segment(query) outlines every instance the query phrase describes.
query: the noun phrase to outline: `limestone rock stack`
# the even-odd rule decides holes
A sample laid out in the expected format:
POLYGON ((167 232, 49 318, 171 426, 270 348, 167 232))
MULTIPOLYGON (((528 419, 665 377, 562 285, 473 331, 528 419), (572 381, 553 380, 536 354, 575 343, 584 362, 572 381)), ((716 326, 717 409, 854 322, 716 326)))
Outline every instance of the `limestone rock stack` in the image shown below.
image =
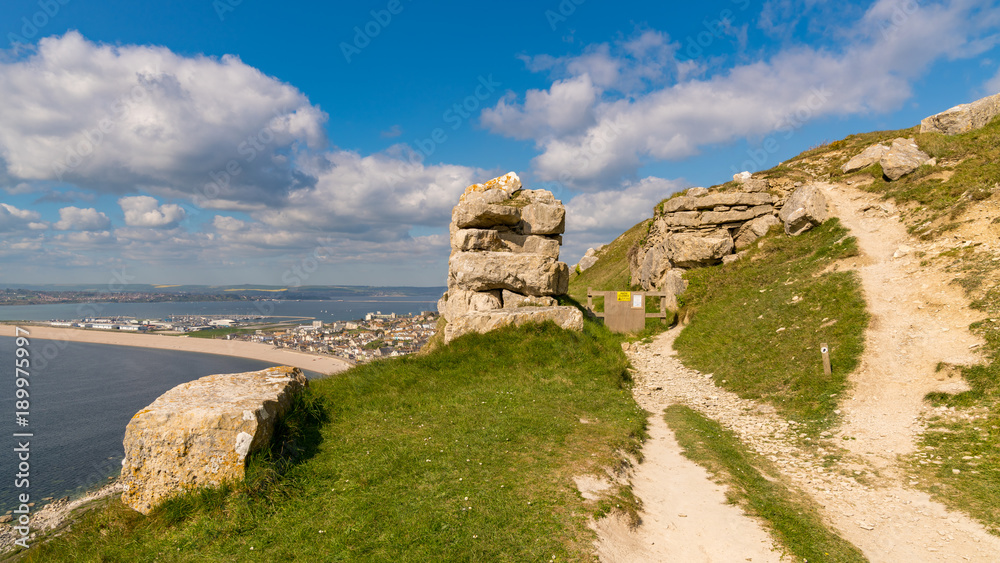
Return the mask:
POLYGON ((140 512, 147 513, 163 500, 193 487, 216 486, 225 481, 243 480, 248 455, 260 449, 269 447, 276 421, 287 412, 295 397, 308 383, 298 368, 278 367, 255 372, 212 375, 174 387, 133 416, 127 427, 124 442, 125 454, 121 476, 125 491, 122 495, 123 503, 140 512))
POLYGON ((569 267, 558 260, 565 224, 565 207, 547 190, 523 190, 518 176, 512 172, 487 182, 467 187, 453 211, 450 234, 452 252, 449 261, 448 289, 437 306, 448 324, 445 330, 445 342, 471 331, 484 332, 503 325, 550 319, 567 328, 582 328, 582 315, 573 307, 557 307, 555 297, 568 291, 569 267))

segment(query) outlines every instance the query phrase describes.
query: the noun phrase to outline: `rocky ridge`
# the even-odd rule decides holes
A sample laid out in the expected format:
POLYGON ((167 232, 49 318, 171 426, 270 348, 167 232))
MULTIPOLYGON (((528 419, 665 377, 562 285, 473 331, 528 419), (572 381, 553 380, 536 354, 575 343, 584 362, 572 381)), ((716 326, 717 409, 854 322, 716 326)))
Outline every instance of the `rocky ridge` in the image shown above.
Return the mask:
POLYGON ((935 132, 951 135, 967 132, 984 126, 1000 113, 1000 93, 965 104, 962 104, 923 119, 920 126, 920 133, 935 132))
POLYGON ((687 286, 681 275, 689 269, 730 262, 741 258, 744 250, 754 243, 774 226, 784 223, 786 232, 794 236, 806 231, 826 219, 826 202, 821 192, 812 186, 780 179, 753 178, 748 172, 735 175, 736 191, 724 191, 720 189, 692 188, 658 205, 647 237, 629 252, 629 267, 633 285, 667 293, 667 307, 676 308, 676 298, 687 286))

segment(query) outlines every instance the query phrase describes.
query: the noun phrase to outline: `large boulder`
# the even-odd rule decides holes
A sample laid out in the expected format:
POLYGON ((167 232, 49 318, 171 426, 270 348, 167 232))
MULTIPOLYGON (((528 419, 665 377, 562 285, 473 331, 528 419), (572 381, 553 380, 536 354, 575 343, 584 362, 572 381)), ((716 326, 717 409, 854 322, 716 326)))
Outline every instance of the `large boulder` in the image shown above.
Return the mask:
POLYGON ((995 117, 1000 114, 1000 93, 970 103, 958 105, 942 112, 925 118, 921 121, 920 133, 934 132, 952 135, 966 132, 980 128, 986 125, 995 117))
POLYGON ((719 263, 724 256, 732 253, 734 246, 733 241, 728 231, 724 229, 703 233, 673 233, 667 236, 663 244, 664 256, 675 266, 682 268, 694 268, 719 263))
POLYGON ((482 292, 470 291, 457 288, 451 288, 446 293, 443 309, 439 304, 439 313, 448 321, 471 312, 487 311, 503 308, 499 290, 482 292))
POLYGON ((771 214, 767 214, 756 218, 743 224, 738 231, 734 239, 734 246, 737 251, 742 250, 749 246, 763 236, 767 234, 771 227, 782 223, 778 218, 771 214))
POLYGON ((796 236, 805 232, 814 227, 823 223, 828 217, 826 197, 816 185, 806 185, 795 190, 785 203, 778 215, 784 224, 786 234, 796 236))
POLYGON ((248 456, 270 445, 276 421, 285 415, 295 398, 307 385, 306 379, 296 367, 278 367, 255 372, 207 376, 171 389, 133 416, 126 429, 124 440, 125 458, 122 464, 121 479, 124 485, 123 503, 144 514, 169 497, 195 487, 217 486, 226 481, 243 480, 248 456))
POLYGON ((464 331, 463 322, 472 326, 471 331, 512 323, 518 324, 533 314, 553 307, 558 302, 550 296, 565 294, 568 290, 569 270, 566 264, 558 261, 565 224, 565 207, 549 190, 524 190, 516 174, 511 173, 484 183, 469 186, 454 209, 450 226, 452 253, 449 261, 448 290, 437 306, 448 323, 452 334, 464 331), (503 314, 492 320, 489 315, 501 310, 520 312, 516 315, 503 314), (462 320, 472 316, 478 321, 462 320))
MULTIPOLYGON (((561 237, 550 237, 534 235, 524 235, 505 230, 497 233, 498 238, 501 242, 501 249, 505 249, 511 252, 518 253, 539 254, 550 257, 558 260, 561 242, 561 237)), ((486 249, 476 249, 479 250, 488 250, 486 249)))
POLYGON ((502 300, 504 309, 511 309, 523 307, 548 307, 555 306, 559 303, 555 298, 546 296, 526 296, 506 290, 502 290, 502 300))
POLYGON ((885 154, 889 151, 889 147, 881 144, 875 144, 868 147, 863 151, 852 158, 842 166, 842 172, 848 173, 865 168, 879 162, 885 154))
POLYGON ((711 193, 700 197, 684 196, 676 197, 666 201, 663 206, 663 212, 668 213, 679 211, 690 211, 706 209, 713 209, 720 206, 747 206, 770 205, 774 203, 774 198, 769 193, 761 192, 754 193, 738 192, 727 192, 723 193, 711 193))
POLYGON ((485 333, 506 326, 519 326, 529 323, 537 323, 552 321, 563 329, 581 331, 583 327, 583 316, 581 311, 575 307, 561 306, 546 307, 529 306, 518 308, 484 312, 472 313, 462 316, 447 324, 445 328, 445 344, 459 337, 470 332, 485 333))
POLYGON ((451 248, 458 251, 498 251, 504 249, 505 247, 497 231, 490 229, 457 229, 451 235, 451 248))
POLYGON ((449 260, 449 288, 456 288, 480 292, 501 289, 505 289, 526 295, 542 296, 549 295, 561 295, 567 293, 569 272, 567 265, 548 256, 537 254, 518 254, 502 252, 455 252, 449 260))
POLYGON ((663 245, 658 245, 648 250, 643 258, 639 271, 638 284, 645 290, 654 289, 657 282, 671 266, 670 260, 667 256, 663 245))
POLYGON ((890 149, 881 157, 880 162, 884 175, 894 181, 905 175, 910 173, 931 160, 930 156, 920 150, 913 139, 898 138, 893 140, 890 149))
POLYGON ((521 214, 520 209, 510 206, 477 202, 461 203, 454 208, 452 215, 453 222, 458 229, 479 228, 488 228, 500 226, 515 226, 521 222, 521 214))
POLYGON ((521 217, 522 221, 521 228, 522 233, 526 235, 555 235, 562 234, 565 230, 565 209, 563 205, 555 203, 531 203, 521 209, 521 217))

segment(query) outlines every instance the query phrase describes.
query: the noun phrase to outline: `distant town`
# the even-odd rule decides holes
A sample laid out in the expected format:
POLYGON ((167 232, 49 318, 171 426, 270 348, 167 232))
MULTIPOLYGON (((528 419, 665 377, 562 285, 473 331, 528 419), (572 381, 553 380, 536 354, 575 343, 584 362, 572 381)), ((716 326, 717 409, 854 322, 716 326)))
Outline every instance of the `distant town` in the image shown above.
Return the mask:
POLYGON ((70 291, 52 291, 17 289, 0 289, 0 306, 7 305, 34 305, 97 302, 130 303, 231 301, 248 301, 264 299, 267 297, 257 297, 234 293, 189 293, 144 291, 140 292, 120 292, 70 291))
POLYGON ((139 319, 131 317, 88 318, 77 320, 56 320, 33 323, 60 328, 72 328, 139 333, 152 333, 203 338, 213 338, 259 342, 277 347, 317 354, 331 355, 356 363, 365 363, 375 359, 405 355, 417 352, 435 332, 438 315, 430 311, 414 315, 383 314, 377 310, 356 321, 339 321, 327 324, 322 321, 300 318, 276 322, 272 319, 258 316, 208 316, 194 315, 176 316, 163 319, 139 319), (305 319, 309 324, 300 324, 305 319))

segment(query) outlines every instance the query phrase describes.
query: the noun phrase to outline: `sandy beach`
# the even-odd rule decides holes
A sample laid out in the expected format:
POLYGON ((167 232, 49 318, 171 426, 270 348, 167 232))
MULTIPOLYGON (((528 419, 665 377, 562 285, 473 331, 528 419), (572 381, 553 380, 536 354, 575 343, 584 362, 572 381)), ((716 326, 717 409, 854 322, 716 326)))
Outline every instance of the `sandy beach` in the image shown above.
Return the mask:
MULTIPOLYGON (((337 373, 351 367, 348 362, 331 356, 317 355, 276 348, 270 345, 261 343, 150 334, 133 334, 114 331, 106 331, 48 327, 33 325, 27 325, 23 327, 30 332, 30 339, 34 339, 90 343, 121 346, 129 346, 222 355, 256 359, 281 365, 287 365, 325 374, 337 373)), ((3 324, 0 328, 0 336, 15 336, 15 325, 3 324)))

